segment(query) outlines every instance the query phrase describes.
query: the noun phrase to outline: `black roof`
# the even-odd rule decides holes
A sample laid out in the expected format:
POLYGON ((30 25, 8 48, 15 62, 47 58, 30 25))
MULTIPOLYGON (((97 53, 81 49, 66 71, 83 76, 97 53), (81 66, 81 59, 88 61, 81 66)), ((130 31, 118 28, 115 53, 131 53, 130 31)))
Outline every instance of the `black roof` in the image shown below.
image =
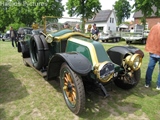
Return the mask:
POLYGON ((87 22, 102 22, 107 21, 112 12, 112 10, 100 10, 92 20, 91 19, 87 22))
MULTIPOLYGON (((139 18, 143 17, 142 11, 138 11, 134 13, 133 18, 139 18)), ((152 15, 149 17, 157 17, 154 13, 156 12, 157 10, 157 9, 154 5, 152 8, 154 12, 153 14, 152 12, 152 15)))

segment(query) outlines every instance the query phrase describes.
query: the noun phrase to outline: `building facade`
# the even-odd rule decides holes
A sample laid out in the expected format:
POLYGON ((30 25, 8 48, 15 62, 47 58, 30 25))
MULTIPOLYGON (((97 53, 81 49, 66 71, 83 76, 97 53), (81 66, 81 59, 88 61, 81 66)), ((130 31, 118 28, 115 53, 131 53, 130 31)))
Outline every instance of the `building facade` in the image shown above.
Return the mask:
MULTIPOLYGON (((146 18, 146 29, 150 30, 152 27, 153 26, 159 22, 160 22, 160 17, 158 17, 154 14, 150 15, 152 16, 146 18)), ((143 15, 141 11, 137 11, 139 12, 135 12, 133 16, 134 20, 134 24, 142 24, 141 21, 141 17, 142 19, 143 15)), ((156 11, 158 9, 155 7, 152 8, 155 14, 156 11)))
POLYGON ((102 10, 98 12, 94 18, 87 21, 85 25, 85 29, 87 30, 88 26, 91 25, 91 26, 95 23, 97 27, 100 31, 101 32, 108 33, 106 32, 111 31, 115 32, 117 27, 116 22, 116 17, 114 11, 115 10, 102 10))

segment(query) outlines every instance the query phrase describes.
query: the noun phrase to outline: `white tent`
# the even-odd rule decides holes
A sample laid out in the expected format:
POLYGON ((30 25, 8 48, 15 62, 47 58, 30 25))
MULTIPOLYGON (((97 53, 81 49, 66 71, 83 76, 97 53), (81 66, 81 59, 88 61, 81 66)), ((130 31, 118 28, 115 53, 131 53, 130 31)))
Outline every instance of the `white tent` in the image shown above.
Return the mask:
POLYGON ((129 28, 127 25, 123 24, 122 24, 118 26, 120 27, 118 28, 125 29, 129 28))

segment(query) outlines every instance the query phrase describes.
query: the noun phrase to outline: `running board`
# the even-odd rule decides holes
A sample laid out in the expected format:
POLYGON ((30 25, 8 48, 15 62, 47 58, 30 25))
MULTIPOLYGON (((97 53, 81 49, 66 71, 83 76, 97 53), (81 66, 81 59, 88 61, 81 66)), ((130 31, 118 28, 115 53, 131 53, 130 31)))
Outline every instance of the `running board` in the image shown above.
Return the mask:
POLYGON ((37 70, 32 64, 31 58, 23 58, 24 61, 37 72, 39 72, 37 73, 44 77, 48 76, 47 75, 47 71, 42 70, 44 71, 41 70, 37 70))

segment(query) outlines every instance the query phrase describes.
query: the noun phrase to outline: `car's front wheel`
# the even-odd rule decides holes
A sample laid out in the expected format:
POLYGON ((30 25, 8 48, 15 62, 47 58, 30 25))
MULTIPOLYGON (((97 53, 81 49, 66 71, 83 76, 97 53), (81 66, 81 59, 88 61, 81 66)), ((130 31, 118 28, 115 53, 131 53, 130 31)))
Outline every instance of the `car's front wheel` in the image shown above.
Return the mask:
POLYGON ((116 86, 126 90, 130 89, 134 87, 138 84, 140 79, 141 73, 140 69, 138 70, 133 72, 132 75, 127 74, 123 76, 121 75, 120 74, 116 80, 114 80, 114 82, 116 86))
POLYGON ((80 76, 70 69, 70 67, 66 64, 68 63, 63 63, 60 70, 60 83, 63 95, 66 103, 69 109, 75 114, 77 114, 81 113, 85 106, 85 93, 84 86, 82 80, 82 78, 80 76))

